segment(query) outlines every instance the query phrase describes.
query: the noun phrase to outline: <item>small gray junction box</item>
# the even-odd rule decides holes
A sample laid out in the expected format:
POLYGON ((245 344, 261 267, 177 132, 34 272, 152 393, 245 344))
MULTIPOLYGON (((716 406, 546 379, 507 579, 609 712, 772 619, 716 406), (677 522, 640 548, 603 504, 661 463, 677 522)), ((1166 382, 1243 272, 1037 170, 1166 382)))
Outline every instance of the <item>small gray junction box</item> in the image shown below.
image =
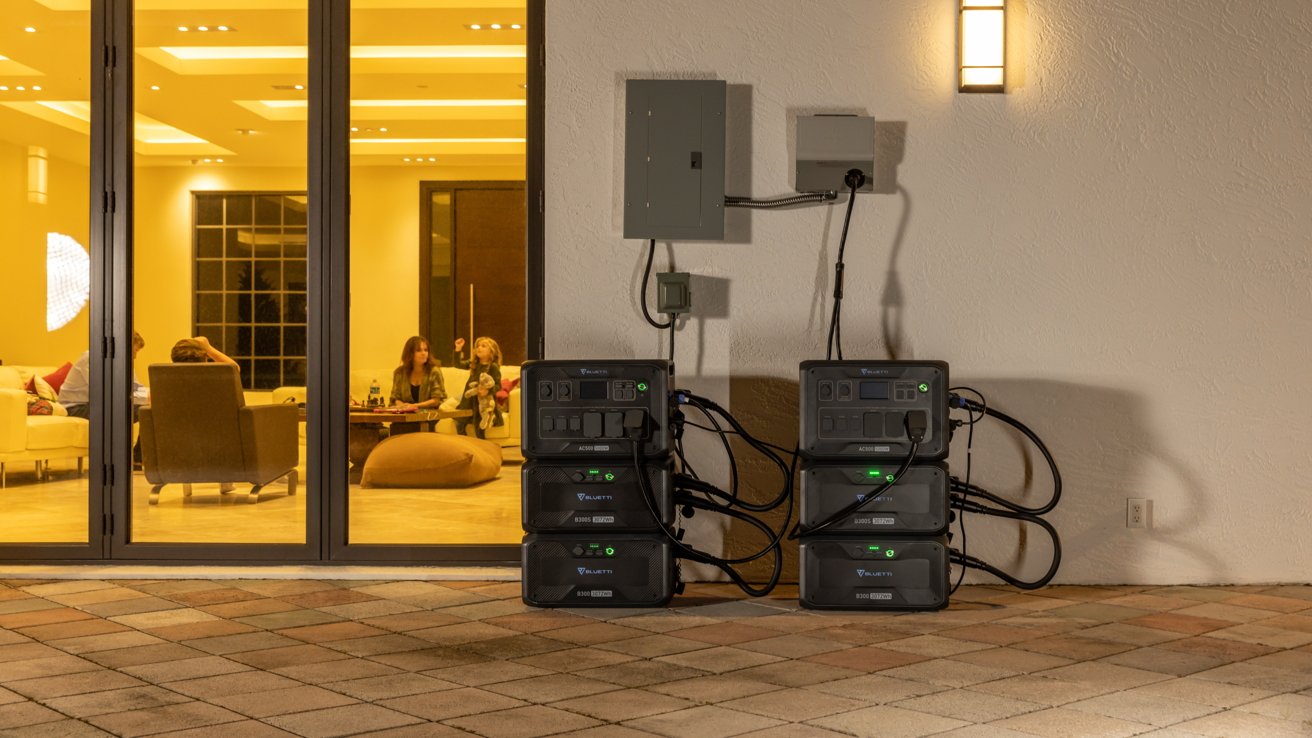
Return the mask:
POLYGON ((630 80, 626 81, 625 176, 624 238, 642 239, 717 240, 724 238, 726 82, 719 80, 630 80))

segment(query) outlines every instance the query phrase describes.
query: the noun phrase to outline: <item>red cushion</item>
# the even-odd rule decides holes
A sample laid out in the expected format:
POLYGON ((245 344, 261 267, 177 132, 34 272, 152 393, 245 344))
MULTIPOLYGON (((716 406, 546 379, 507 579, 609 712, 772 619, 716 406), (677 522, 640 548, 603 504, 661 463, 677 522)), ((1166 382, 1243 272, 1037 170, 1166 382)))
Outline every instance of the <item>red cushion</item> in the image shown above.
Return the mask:
POLYGON ((66 362, 63 366, 43 378, 51 387, 57 393, 58 393, 72 367, 71 362, 66 362))

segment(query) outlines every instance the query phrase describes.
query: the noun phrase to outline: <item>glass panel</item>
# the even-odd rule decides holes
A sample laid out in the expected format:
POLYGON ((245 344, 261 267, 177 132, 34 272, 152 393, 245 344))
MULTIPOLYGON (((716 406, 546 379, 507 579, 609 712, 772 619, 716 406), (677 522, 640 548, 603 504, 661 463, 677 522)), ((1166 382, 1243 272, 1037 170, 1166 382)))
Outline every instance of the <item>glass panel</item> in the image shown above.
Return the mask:
POLYGON ((149 340, 139 365, 152 393, 142 439, 146 468, 133 474, 129 542, 192 544, 304 543, 306 536, 304 420, 289 396, 305 401, 305 281, 285 277, 284 244, 289 238, 300 243, 291 274, 305 274, 307 111, 306 107, 308 0, 226 3, 184 1, 137 3, 134 16, 135 60, 135 258, 134 312, 138 330, 149 340), (286 329, 302 331, 293 355, 286 352, 283 337, 286 329), (243 435, 251 426, 261 429, 250 454, 252 441, 243 435), (299 311, 284 304, 294 297, 299 311))
POLYGON ((90 141, 88 136, 90 13, 83 10, 57 11, 31 0, 6 0, 0 13, 0 183, 0 219, 3 223, 0 254, 0 419, 0 543, 88 543, 88 479, 85 473, 89 433, 89 398, 90 274, 89 239, 90 141))
POLYGON ((518 412, 518 393, 490 412, 490 427, 483 429, 471 417, 479 405, 462 395, 472 373, 463 363, 479 335, 494 338, 503 354, 489 374, 514 380, 524 358, 525 306, 525 18, 525 3, 511 0, 473 11, 439 0, 420 0, 395 5, 355 1, 351 15, 352 47, 393 50, 351 58, 351 233, 350 397, 341 401, 366 404, 376 383, 381 399, 395 408, 419 405, 420 415, 350 413, 348 542, 372 544, 503 544, 520 542, 519 441, 511 414, 518 412), (494 477, 471 488, 453 488, 453 478, 434 472, 415 487, 422 456, 392 458, 412 481, 399 489, 383 476, 369 476, 364 462, 396 436, 413 431, 422 437, 403 445, 451 446, 460 432, 485 437, 506 461, 494 477), (435 59, 430 50, 451 46, 471 50, 459 60, 435 59), (404 347, 426 347, 437 367, 426 366, 404 347), (372 488, 361 491, 361 475, 372 488))

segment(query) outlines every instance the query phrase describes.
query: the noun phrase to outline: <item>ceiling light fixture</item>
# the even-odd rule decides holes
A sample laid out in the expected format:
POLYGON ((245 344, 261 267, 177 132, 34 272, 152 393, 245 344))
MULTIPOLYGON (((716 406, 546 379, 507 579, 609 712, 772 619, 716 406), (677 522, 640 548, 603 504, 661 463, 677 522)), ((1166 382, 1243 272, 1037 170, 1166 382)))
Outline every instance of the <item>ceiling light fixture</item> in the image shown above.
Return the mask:
POLYGON ((197 30, 202 32, 206 32, 210 29, 206 26, 199 26, 198 25, 197 30))
POLYGON ((494 23, 490 25, 490 28, 494 30, 499 30, 503 27, 498 23, 494 23))
POLYGON ((360 128, 352 126, 350 130, 353 132, 358 132, 360 128))
POLYGON ((38 85, 34 85, 31 89, 34 91, 42 91, 42 87, 38 85))
POLYGON ((512 30, 519 30, 523 29, 521 24, 511 24, 511 26, 510 26, 512 30))
POLYGON ((34 27, 29 26, 24 28, 24 31, 28 33, 35 33, 37 29, 34 27))
POLYGON ((189 31, 189 27, 185 26, 179 26, 177 31, 183 32, 187 32, 189 31))
POLYGON ((388 128, 384 127, 379 127, 378 131, 384 133, 388 132, 388 128))
POLYGON ((467 27, 471 30, 481 30, 482 28, 483 27, 479 24, 471 24, 467 27))
POLYGON ((6 85, 0 85, 0 91, 8 91, 10 88, 6 85))
POLYGON ((26 87, 21 85, 20 85, 15 88, 18 91, 26 91, 26 87))
POLYGON ((227 26, 222 26, 222 25, 217 27, 217 30, 221 32, 226 32, 230 30, 231 29, 227 26))
POLYGON ((436 157, 428 157, 428 161, 430 162, 434 162, 437 160, 436 157))
POLYGON ((300 91, 305 89, 305 85, 297 84, 293 86, 293 89, 300 91))
POLYGON ((161 89, 159 85, 153 85, 149 88, 153 91, 158 91, 161 89))
POLYGON ((402 161, 409 162, 411 161, 411 157, 404 157, 402 161))

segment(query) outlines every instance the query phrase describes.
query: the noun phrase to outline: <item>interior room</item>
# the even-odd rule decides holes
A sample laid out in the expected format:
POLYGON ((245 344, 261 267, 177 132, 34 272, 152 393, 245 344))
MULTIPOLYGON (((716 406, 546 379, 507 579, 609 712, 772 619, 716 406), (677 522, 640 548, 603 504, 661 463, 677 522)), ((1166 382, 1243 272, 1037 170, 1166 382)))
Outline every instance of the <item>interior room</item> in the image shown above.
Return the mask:
MULTIPOLYGON (((410 424, 455 439, 456 421, 489 440, 481 452, 501 460, 478 474, 400 482, 380 476, 360 487, 367 446, 389 437, 390 415, 352 416, 352 463, 349 538, 379 544, 515 543, 519 538, 517 375, 525 354, 525 3, 393 3, 368 0, 352 4, 349 120, 352 212, 350 390, 340 403, 363 409, 376 382, 387 405, 394 373, 410 336, 428 336, 451 407, 424 407, 443 418, 410 424), (499 348, 495 417, 486 431, 450 412, 467 414, 475 399, 465 399, 477 337, 493 337, 499 348)), ((151 365, 169 363, 175 342, 199 335, 236 363, 244 405, 301 404, 295 467, 302 495, 281 476, 248 505, 250 495, 214 481, 165 486, 156 496, 139 462, 133 473, 130 538, 140 543, 304 543, 306 539, 307 235, 308 2, 175 3, 144 1, 134 11, 133 326, 145 344, 133 361, 134 374, 147 387, 151 365)), ((36 389, 33 377, 52 378, 88 350, 90 87, 86 75, 91 16, 89 4, 20 0, 5 9, 28 20, 0 28, 0 159, 5 173, 0 201, 14 229, 6 239, 3 300, 11 319, 0 330, 5 387, 36 389), (55 325, 59 289, 80 292, 55 325)), ((0 542, 57 543, 88 541, 88 429, 83 418, 55 417, 29 421, 77 436, 53 452, 15 447, 5 460, 7 494, 0 495, 0 542)), ((14 395, 14 436, 26 422, 14 395)), ((57 407, 58 387, 41 389, 57 407)))

